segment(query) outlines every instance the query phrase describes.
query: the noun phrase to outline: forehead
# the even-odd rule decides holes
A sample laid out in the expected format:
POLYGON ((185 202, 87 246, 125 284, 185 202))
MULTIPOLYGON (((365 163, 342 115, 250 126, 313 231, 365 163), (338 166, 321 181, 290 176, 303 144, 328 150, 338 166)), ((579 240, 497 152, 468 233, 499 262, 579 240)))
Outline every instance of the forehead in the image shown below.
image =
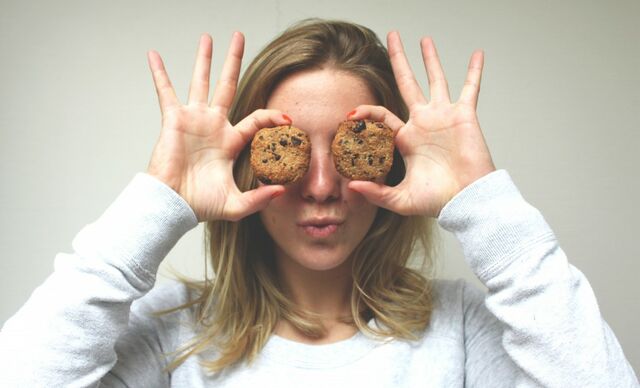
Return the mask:
POLYGON ((324 122, 330 121, 336 124, 346 118, 347 113, 359 105, 366 104, 375 105, 376 101, 367 84, 363 79, 346 72, 328 68, 301 71, 288 76, 276 86, 267 103, 267 108, 282 110, 293 118, 294 123, 306 123, 310 120, 320 120, 324 122))

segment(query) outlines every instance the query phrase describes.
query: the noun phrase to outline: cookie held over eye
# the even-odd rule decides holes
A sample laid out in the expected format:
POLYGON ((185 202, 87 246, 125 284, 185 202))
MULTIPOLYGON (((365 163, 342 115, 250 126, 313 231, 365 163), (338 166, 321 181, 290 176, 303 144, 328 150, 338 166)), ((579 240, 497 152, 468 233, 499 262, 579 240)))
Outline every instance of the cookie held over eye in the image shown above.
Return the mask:
POLYGON ((393 132, 388 126, 381 122, 376 122, 369 120, 348 120, 339 124, 338 129, 331 146, 335 167, 341 175, 354 180, 367 180, 372 181, 387 174, 390 170, 393 162, 394 146, 393 132))
POLYGON ((266 184, 284 184, 296 182, 304 176, 309 167, 311 151, 311 144, 309 138, 305 132, 295 127, 288 125, 261 129, 255 134, 251 144, 250 162, 257 179, 266 184))

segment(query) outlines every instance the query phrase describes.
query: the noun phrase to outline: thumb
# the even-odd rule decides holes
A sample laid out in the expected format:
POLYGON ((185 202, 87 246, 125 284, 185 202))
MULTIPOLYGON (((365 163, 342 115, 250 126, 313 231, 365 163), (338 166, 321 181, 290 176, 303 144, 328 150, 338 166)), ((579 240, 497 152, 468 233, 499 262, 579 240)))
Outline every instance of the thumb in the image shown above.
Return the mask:
POLYGON ((406 215, 401 206, 401 202, 399 199, 399 192, 397 187, 392 187, 373 182, 363 181, 352 181, 348 183, 348 188, 361 194, 371 203, 377 206, 382 207, 400 214, 406 215))
POLYGON ((263 209, 267 207, 271 200, 283 194, 285 190, 284 186, 280 185, 266 185, 231 197, 230 199, 228 208, 224 218, 231 221, 237 221, 247 216, 263 209))

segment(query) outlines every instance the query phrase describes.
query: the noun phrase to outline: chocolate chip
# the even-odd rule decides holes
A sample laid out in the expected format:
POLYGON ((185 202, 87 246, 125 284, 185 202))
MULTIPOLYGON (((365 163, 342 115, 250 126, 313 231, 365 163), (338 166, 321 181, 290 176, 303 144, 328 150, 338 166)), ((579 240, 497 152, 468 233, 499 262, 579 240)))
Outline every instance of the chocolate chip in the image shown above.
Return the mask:
POLYGON ((358 139, 357 143, 359 144, 363 144, 364 142, 362 139, 358 139))
POLYGON ((274 157, 276 161, 277 161, 281 159, 281 155, 277 154, 274 154, 274 157))
POLYGON ((384 129, 384 124, 377 122, 376 125, 377 127, 382 129, 383 127, 384 129))
POLYGON ((370 156, 368 159, 368 163, 370 166, 373 165, 373 158, 370 156))
POLYGON ((264 138, 261 134, 259 137, 259 140, 264 140, 264 138))
POLYGON ((267 163, 268 161, 268 159, 262 159, 262 163, 267 163))
POLYGON ((363 131, 366 127, 365 121, 363 120, 361 120, 357 122, 355 127, 352 130, 357 133, 359 133, 363 131))
POLYGON ((264 177, 260 178, 261 181, 266 184, 270 184, 272 183, 271 179, 264 177))
POLYGON ((288 144, 287 140, 285 138, 281 138, 279 142, 280 145, 283 146, 287 146, 288 144))
POLYGON ((382 164, 384 163, 385 159, 385 157, 380 157, 379 159, 379 163, 382 164))
POLYGON ((297 146, 301 144, 302 142, 302 140, 300 138, 293 136, 291 138, 292 145, 297 146))

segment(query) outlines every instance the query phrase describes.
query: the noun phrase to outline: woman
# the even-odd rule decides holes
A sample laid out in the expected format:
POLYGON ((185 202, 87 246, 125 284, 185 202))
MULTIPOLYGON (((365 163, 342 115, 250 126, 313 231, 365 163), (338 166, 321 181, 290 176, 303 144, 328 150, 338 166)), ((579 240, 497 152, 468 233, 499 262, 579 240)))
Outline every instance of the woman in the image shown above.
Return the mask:
POLYGON ((161 134, 146 174, 139 174, 99 220, 83 229, 74 241, 74 253, 56 258, 56 271, 4 327, 0 339, 5 385, 78 386, 314 386, 634 386, 638 383, 611 330, 601 318, 592 292, 584 276, 569 264, 540 213, 524 201, 504 170, 495 170, 475 114, 484 55, 474 51, 460 98, 453 103, 432 40, 423 38, 421 46, 430 86, 429 101, 422 93, 410 69, 397 33, 388 34, 388 53, 369 29, 346 22, 305 21, 291 28, 265 48, 251 64, 236 91, 243 48, 243 35, 236 33, 210 103, 208 98, 212 38, 202 36, 186 106, 179 103, 157 52, 148 55, 163 117, 161 134), (346 119, 383 121, 393 129, 398 156, 389 175, 378 182, 350 181, 336 173, 329 148, 338 123, 346 119), (300 182, 285 186, 257 184, 248 167, 246 145, 259 128, 292 124, 306 131, 312 143, 311 168, 300 182), (421 246, 428 255, 433 224, 429 218, 457 235, 472 269, 490 290, 486 296, 465 283, 429 280, 406 265, 413 248, 421 246), (202 221, 208 222, 209 246, 215 278, 198 284, 189 281, 151 290, 160 261, 182 235, 202 221))

